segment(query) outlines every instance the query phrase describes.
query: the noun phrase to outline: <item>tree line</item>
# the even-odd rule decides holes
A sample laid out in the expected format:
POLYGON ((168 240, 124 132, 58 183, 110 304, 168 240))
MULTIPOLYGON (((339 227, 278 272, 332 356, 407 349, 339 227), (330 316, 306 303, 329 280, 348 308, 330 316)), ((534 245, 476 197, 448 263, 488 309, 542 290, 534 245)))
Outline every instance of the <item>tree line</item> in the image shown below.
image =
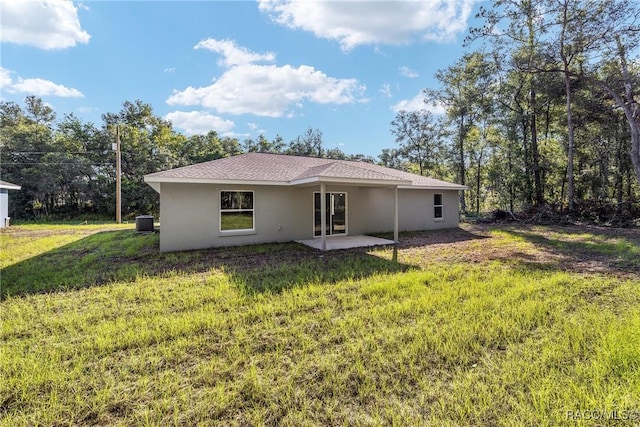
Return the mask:
POLYGON ((67 114, 60 120, 56 120, 56 113, 38 97, 27 96, 23 106, 13 102, 0 102, 0 179, 21 185, 22 190, 11 194, 10 216, 23 219, 62 218, 113 218, 115 214, 115 153, 112 146, 116 139, 116 127, 121 143, 121 160, 122 216, 127 220, 141 214, 159 214, 159 199, 157 193, 142 180, 145 174, 249 152, 265 152, 374 162, 373 158, 362 155, 348 155, 336 148, 324 149, 321 131, 311 128, 287 144, 279 135, 270 141, 261 134, 257 139, 248 138, 241 142, 236 138, 220 136, 214 130, 202 135, 186 136, 174 130, 171 123, 155 115, 151 106, 139 100, 124 102, 119 112, 102 114, 102 125, 98 127, 92 123, 83 122, 73 114, 67 114))
POLYGON ((632 0, 495 0, 490 8, 481 7, 478 17, 483 25, 471 29, 466 41, 467 47, 477 46, 448 67, 437 72, 435 76, 441 87, 424 89, 425 108, 420 111, 400 111, 391 125, 399 147, 383 151, 382 160, 389 165, 402 166, 398 162, 408 163, 419 173, 455 180, 470 187, 460 199, 461 210, 476 212, 499 208, 510 211, 543 206, 572 213, 586 202, 597 203, 616 213, 637 203, 640 178, 640 111, 637 92, 640 70, 637 54, 640 44, 640 4, 632 0), (445 115, 438 118, 428 111, 431 105, 444 109, 445 115))
POLYGON ((279 135, 271 141, 262 135, 242 141, 210 132, 205 135, 186 136, 173 130, 171 123, 155 115, 151 106, 141 101, 124 102, 120 112, 104 114, 100 127, 69 114, 57 121, 55 112, 34 95, 26 98, 23 106, 10 102, 0 102, 0 171, 2 179, 22 185, 23 191, 12 195, 11 215, 20 218, 99 216, 113 218, 115 207, 115 165, 112 147, 117 126, 122 144, 122 206, 125 219, 144 213, 158 214, 158 195, 142 181, 144 174, 247 152, 267 152, 375 162, 385 166, 461 183, 470 188, 460 196, 461 211, 471 214, 499 209, 512 212, 543 207, 558 212, 572 213, 591 203, 615 215, 639 210, 640 178, 640 112, 637 90, 640 79, 640 65, 637 54, 640 44, 640 5, 633 0, 495 0, 489 8, 481 8, 478 17, 482 25, 469 31, 466 54, 434 75, 440 87, 424 89, 424 110, 398 112, 389 127, 396 146, 384 149, 376 159, 361 154, 347 155, 337 148, 325 149, 320 130, 311 128, 287 144, 279 135), (430 113, 434 105, 445 114, 430 113))

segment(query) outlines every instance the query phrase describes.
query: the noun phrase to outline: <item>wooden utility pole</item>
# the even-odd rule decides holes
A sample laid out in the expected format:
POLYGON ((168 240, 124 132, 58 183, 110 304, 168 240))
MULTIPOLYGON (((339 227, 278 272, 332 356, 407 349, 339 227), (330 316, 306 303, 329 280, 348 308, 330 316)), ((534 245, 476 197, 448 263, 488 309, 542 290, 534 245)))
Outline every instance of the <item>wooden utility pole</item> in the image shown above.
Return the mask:
POLYGON ((119 128, 120 127, 116 126, 116 145, 115 143, 116 153, 116 223, 121 225, 121 146, 119 134, 119 128))

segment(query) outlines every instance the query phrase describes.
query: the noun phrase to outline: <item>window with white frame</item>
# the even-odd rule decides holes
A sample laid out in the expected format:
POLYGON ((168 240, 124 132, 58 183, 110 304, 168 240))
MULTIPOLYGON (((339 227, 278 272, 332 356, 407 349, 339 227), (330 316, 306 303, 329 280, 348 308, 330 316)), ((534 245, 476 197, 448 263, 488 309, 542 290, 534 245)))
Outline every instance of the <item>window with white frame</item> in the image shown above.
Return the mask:
POLYGON ((245 231, 254 229, 254 191, 220 191, 220 231, 245 231))
POLYGON ((443 195, 439 193, 435 193, 437 194, 434 194, 434 219, 443 219, 443 195))

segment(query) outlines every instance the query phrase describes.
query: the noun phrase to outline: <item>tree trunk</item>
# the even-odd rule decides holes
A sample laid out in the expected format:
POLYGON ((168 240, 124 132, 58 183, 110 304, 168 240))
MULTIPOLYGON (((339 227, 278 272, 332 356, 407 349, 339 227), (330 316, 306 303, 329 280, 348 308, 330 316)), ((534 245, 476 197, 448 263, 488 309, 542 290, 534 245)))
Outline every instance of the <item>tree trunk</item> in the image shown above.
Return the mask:
POLYGON ((611 95, 616 103, 623 111, 629 125, 631 136, 631 148, 629 152, 637 182, 640 184, 640 106, 634 96, 632 82, 628 69, 625 51, 619 36, 617 38, 618 52, 620 59, 622 72, 624 83, 624 99, 605 82, 594 78, 587 79, 595 83, 611 95))
MULTIPOLYGON (((630 78, 627 72, 622 71, 625 76, 625 95, 626 101, 613 89, 604 81, 588 76, 580 76, 583 78, 599 86, 608 93, 614 100, 618 107, 622 109, 629 125, 631 136, 631 148, 629 153, 631 158, 635 176, 638 183, 640 184, 640 106, 635 99, 630 78)), ((626 61, 622 58, 623 66, 623 70, 626 68, 626 61)))
POLYGON ((597 191, 597 196, 599 200, 605 200, 608 198, 609 176, 610 159, 608 147, 607 147, 605 142, 601 142, 602 146, 598 153, 599 179, 597 191))
POLYGON ((618 53, 620 57, 622 72, 624 80, 626 102, 624 111, 630 126, 631 136, 631 147, 630 154, 637 181, 640 185, 640 108, 634 96, 632 83, 628 69, 625 50, 619 35, 616 38, 618 53))
POLYGON ((564 178, 562 182, 561 188, 560 201, 561 211, 563 211, 562 203, 564 199, 565 195, 565 187, 567 183, 567 178, 566 169, 564 178))
MULTIPOLYGON (((567 101, 568 111, 568 123, 570 120, 570 83, 569 78, 572 76, 577 76, 599 86, 608 93, 614 100, 618 107, 622 109, 629 125, 631 136, 631 144, 630 155, 636 180, 640 185, 640 106, 634 96, 632 80, 628 70, 625 51, 619 36, 616 38, 624 85, 624 96, 622 96, 604 81, 589 75, 579 75, 570 71, 568 66, 568 62, 562 49, 561 55, 563 60, 564 68, 549 70, 547 71, 563 72, 565 77, 565 87, 568 91, 567 101)), ((572 126, 569 126, 569 147, 573 153, 573 131, 572 126)), ((572 167, 572 160, 570 155, 569 158, 572 167)), ((571 186, 573 179, 569 177, 571 186)))
MULTIPOLYGON (((535 77, 529 73, 528 79, 529 91, 530 123, 531 143, 531 157, 534 180, 534 197, 535 205, 540 206, 544 204, 544 197, 540 173, 539 158, 539 153, 537 137, 537 107, 535 85, 535 77)), ((529 64, 532 64, 538 48, 535 37, 536 32, 535 21, 535 6, 530 2, 525 3, 527 13, 527 19, 528 37, 527 48, 529 55, 529 64)))
POLYGON ((615 186, 615 196, 617 203, 617 211, 619 212, 621 209, 621 205, 623 201, 623 184, 624 174, 623 139, 617 131, 616 140, 617 140, 616 161, 615 186))
POLYGON ((536 96, 535 89, 532 87, 530 91, 530 106, 531 110, 530 121, 531 143, 531 150, 532 164, 534 179, 534 185, 535 203, 538 207, 544 204, 544 194, 543 196, 541 177, 539 163, 539 153, 537 137, 536 96))
MULTIPOLYGON (((459 137, 459 166, 460 180, 460 184, 464 186, 466 181, 465 177, 466 173, 464 161, 464 116, 462 116, 460 120, 459 137)), ((465 192, 461 190, 460 195, 460 204, 461 210, 464 214, 466 211, 465 192)))
POLYGON ((524 157, 525 179, 525 200, 527 204, 531 205, 533 201, 533 191, 531 181, 531 157, 529 148, 528 137, 529 124, 525 110, 521 112, 522 116, 521 122, 522 130, 523 155, 524 157))
POLYGON ((513 182, 513 167, 512 152, 511 147, 508 147, 507 154, 508 165, 509 179, 508 183, 509 199, 509 210, 512 214, 514 210, 514 204, 515 192, 513 182))
POLYGON ((570 212, 574 210, 574 159, 574 135, 571 104, 572 103, 569 61, 566 54, 565 49, 564 37, 567 30, 566 26, 568 21, 568 5, 566 1, 564 4, 564 15, 562 32, 560 40, 560 55, 562 60, 566 98, 567 116, 567 129, 568 133, 567 150, 568 163, 567 170, 567 188, 568 208, 570 212))
POLYGON ((479 155, 476 174, 476 214, 480 214, 480 202, 481 172, 483 153, 482 149, 479 155))

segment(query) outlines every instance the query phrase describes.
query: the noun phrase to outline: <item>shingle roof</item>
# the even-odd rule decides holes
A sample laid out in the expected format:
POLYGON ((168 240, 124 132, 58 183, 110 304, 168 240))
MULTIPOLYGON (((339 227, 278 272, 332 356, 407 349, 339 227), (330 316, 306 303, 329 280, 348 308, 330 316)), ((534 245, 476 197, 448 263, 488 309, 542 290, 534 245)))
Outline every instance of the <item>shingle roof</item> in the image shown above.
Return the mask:
POLYGON ((464 186, 364 162, 262 153, 249 153, 150 174, 145 176, 145 182, 228 182, 230 181, 288 185, 295 185, 302 182, 329 180, 334 182, 341 180, 349 182, 365 181, 372 183, 379 182, 387 184, 396 184, 402 187, 414 187, 462 190, 464 186))
POLYGON ((369 170, 361 167, 357 162, 334 161, 332 162, 312 167, 308 169, 300 175, 293 179, 294 182, 316 177, 333 178, 354 179, 403 181, 403 179, 378 171, 369 170))

